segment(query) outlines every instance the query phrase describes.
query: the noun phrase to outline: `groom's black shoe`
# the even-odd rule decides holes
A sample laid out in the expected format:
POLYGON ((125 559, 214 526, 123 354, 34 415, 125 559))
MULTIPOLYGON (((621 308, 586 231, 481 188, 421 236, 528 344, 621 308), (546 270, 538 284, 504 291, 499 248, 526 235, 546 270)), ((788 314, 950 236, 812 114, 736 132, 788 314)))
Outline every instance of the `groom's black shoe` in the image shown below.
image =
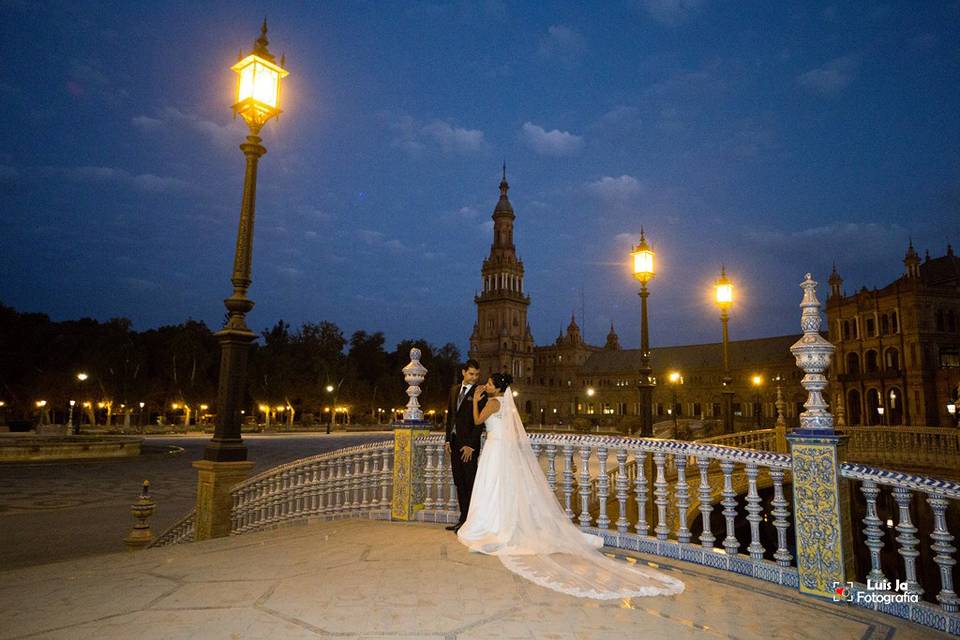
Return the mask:
POLYGON ((458 522, 457 524, 451 525, 445 527, 446 530, 456 532, 462 527, 463 523, 458 522))

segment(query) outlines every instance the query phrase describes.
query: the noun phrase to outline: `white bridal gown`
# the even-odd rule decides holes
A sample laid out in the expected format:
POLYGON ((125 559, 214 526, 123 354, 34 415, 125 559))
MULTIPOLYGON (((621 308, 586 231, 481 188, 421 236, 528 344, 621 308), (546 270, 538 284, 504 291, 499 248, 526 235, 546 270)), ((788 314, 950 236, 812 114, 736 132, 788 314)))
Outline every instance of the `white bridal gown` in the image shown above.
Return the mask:
POLYGON ((612 559, 598 550, 604 545, 601 537, 582 532, 566 515, 552 491, 532 449, 513 400, 511 388, 507 388, 500 400, 501 407, 485 421, 487 437, 480 456, 467 519, 458 532, 458 539, 473 551, 496 555, 509 570, 541 586, 574 596, 601 599, 680 594, 685 588, 682 582, 651 568, 612 559))

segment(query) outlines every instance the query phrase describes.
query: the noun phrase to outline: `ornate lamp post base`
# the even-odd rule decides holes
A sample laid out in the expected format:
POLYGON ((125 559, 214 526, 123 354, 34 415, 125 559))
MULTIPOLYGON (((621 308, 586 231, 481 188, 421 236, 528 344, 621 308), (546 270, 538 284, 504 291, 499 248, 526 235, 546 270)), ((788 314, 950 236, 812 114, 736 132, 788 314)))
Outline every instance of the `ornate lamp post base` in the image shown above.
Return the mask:
POLYGON ((200 460, 193 463, 194 468, 198 469, 198 485, 195 516, 195 541, 227 536, 231 533, 232 522, 231 518, 232 502, 231 489, 240 482, 246 479, 254 465, 252 461, 226 462, 216 462, 208 460, 200 460))

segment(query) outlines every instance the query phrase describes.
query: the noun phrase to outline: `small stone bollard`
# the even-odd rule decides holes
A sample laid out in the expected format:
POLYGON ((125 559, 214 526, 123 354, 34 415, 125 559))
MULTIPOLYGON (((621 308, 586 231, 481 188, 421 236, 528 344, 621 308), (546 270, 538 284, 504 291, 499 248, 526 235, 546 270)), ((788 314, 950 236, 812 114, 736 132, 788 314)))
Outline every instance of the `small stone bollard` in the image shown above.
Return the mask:
POLYGON ((144 480, 141 494, 138 500, 131 507, 131 514, 137 519, 131 531, 124 541, 130 551, 147 547, 153 540, 153 535, 147 520, 153 515, 155 508, 155 503, 149 495, 149 480, 144 480))

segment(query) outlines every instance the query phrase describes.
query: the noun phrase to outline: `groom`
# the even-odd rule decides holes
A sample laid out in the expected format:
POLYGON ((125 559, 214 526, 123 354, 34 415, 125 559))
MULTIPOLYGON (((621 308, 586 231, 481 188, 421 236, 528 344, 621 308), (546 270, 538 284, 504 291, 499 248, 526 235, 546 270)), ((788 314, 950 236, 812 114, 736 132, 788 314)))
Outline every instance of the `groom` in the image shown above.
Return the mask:
MULTIPOLYGON (((460 514, 457 524, 445 527, 451 531, 457 532, 467 518, 472 490, 477 471, 477 462, 483 425, 474 425, 473 414, 473 391, 479 379, 479 363, 473 359, 468 359, 462 369, 462 383, 451 386, 446 425, 446 452, 450 454, 452 472, 457 492, 460 514)), ((479 404, 481 410, 486 401, 484 397, 479 404)))

